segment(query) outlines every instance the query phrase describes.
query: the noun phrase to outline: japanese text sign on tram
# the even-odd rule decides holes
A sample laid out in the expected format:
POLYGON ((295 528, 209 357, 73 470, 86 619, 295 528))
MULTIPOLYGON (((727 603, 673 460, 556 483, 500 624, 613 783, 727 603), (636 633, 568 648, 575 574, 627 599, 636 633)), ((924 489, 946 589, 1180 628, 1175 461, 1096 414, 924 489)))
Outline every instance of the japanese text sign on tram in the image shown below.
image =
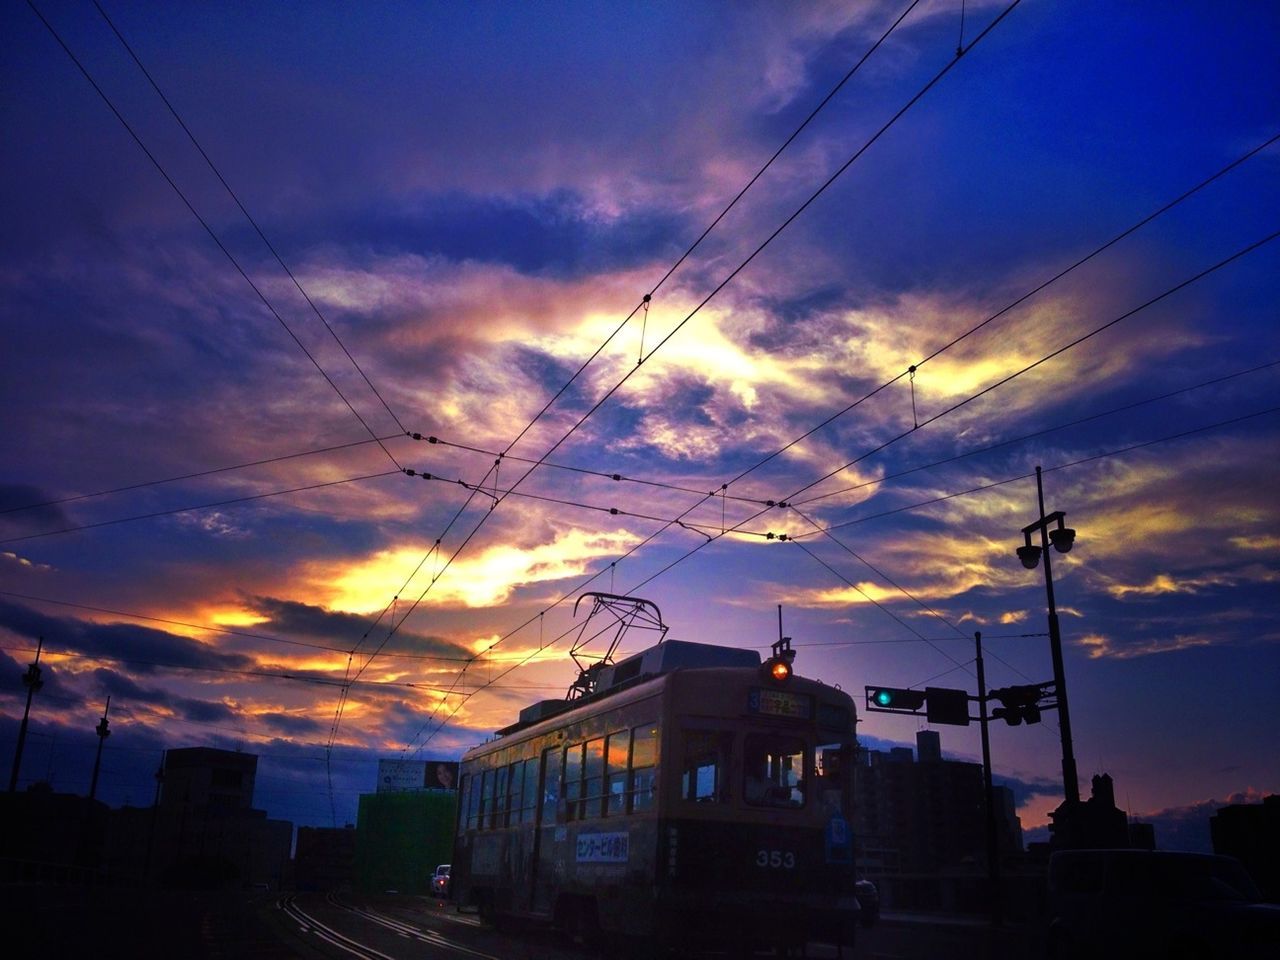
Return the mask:
POLYGON ((812 699, 809 695, 774 689, 760 688, 752 688, 749 693, 748 706, 749 713, 808 721, 812 715, 812 699))

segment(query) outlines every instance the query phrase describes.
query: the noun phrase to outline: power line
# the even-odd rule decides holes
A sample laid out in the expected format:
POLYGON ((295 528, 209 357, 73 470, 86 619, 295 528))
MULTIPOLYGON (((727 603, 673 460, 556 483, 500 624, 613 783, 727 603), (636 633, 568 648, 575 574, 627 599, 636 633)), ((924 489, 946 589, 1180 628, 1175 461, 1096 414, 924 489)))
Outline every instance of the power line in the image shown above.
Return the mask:
MULTIPOLYGON (((1086 423, 1230 380, 1280 365, 1280 361, 1270 361, 1259 365, 1137 401, 1084 417, 1057 424, 1032 433, 1005 440, 891 474, 798 501, 788 501, 791 506, 802 506, 885 482, 972 456, 985 453, 1064 429, 1086 423)), ((716 531, 716 525, 684 520, 690 511, 686 511, 675 519, 608 506, 518 491, 513 488, 488 490, 459 478, 451 480, 428 472, 407 468, 402 471, 411 477, 457 485, 498 501, 512 495, 523 498, 628 518, 654 521, 683 527, 709 537, 707 530, 716 531)), ((103 526, 225 506, 251 500, 300 492, 316 488, 312 486, 288 489, 264 494, 96 522, 0 540, 0 544, 38 538, 103 526)), ((662 483, 570 467, 560 467, 613 480, 625 480, 674 490, 678 492, 702 493, 696 490, 662 483)), ((238 466, 219 468, 207 473, 213 473, 314 454, 356 445, 363 445, 373 441, 358 441, 352 444, 278 457, 238 466)), ((321 484, 317 486, 379 478, 391 475, 398 471, 387 471, 382 473, 321 484)), ((758 498, 731 497, 734 501, 772 507, 776 502, 758 498)), ((768 533, 740 530, 733 530, 740 535, 770 538, 768 533)), ((864 459, 866 455, 851 462, 820 479, 825 480, 864 459)), ((63 500, 12 508, 5 512, 67 501, 63 500)), ((949 412, 949 410, 916 425, 913 430, 930 423, 949 412)), ((702 503, 708 498, 722 495, 718 490, 703 495, 702 503)), ((435 441, 441 444, 475 450, 445 441, 435 441)), ((102 494, 87 494, 67 499, 79 499, 102 494)), ((169 482, 161 480, 137 485, 141 486, 169 482)), ((193 474, 188 477, 200 476, 205 474, 193 474)), ((119 490, 134 489, 128 486, 119 490)), ((725 532, 723 523, 719 530, 725 532)), ((743 474, 731 482, 741 479, 743 474)))
MULTIPOLYGON (((1188 437, 1211 430, 1233 425, 1263 416, 1280 412, 1280 405, 1255 411, 1205 425, 1081 458, 1072 461, 1042 468, 1044 473, 1062 470, 1141 449, 1158 444, 1188 437)), ((1032 477, 1034 473, 1024 473, 1019 475, 984 484, 928 500, 839 523, 826 526, 818 532, 794 535, 791 539, 804 539, 872 520, 925 507, 1032 477)))
POLYGON ((1034 432, 981 447, 968 450, 955 455, 809 498, 795 501, 795 506, 803 506, 868 487, 877 485, 918 472, 1005 447, 1017 444, 1061 430, 1091 422, 1207 387, 1220 384, 1236 378, 1273 368, 1280 364, 1280 360, 1276 360, 1133 402, 1109 409, 1098 413, 1053 425, 1034 432))
MULTIPOLYGON (((1219 269, 1250 253, 1279 236, 1280 232, 1276 232, 1260 240, 1241 249, 1235 253, 1225 258, 1214 265, 1201 271, 1190 278, 1183 281, 1168 289, 1164 292, 1148 300, 1139 306, 1106 323, 1090 332, 1080 337, 1063 347, 1051 353, 1029 365, 1021 370, 1014 373, 993 384, 937 415, 926 422, 932 422, 937 420, 974 399, 1009 382, 1016 377, 1065 352, 1073 347, 1121 321, 1161 301, 1166 297, 1207 276, 1219 269)), ((665 573, 704 548, 710 543, 714 542, 730 532, 739 532, 740 527, 752 520, 757 518, 767 511, 767 509, 758 512, 754 515, 724 533, 709 537, 705 542, 700 543, 680 557, 665 566, 639 583, 630 588, 628 592, 633 592, 648 583, 665 573)), ((1174 438, 1200 432, 1211 428, 1241 421, 1253 417, 1262 415, 1273 411, 1269 410, 1265 410, 1256 413, 1236 418, 1216 424, 1193 430, 1183 432, 1172 437, 1155 440, 1133 445, 1124 450, 1135 449, 1151 445, 1158 442, 1163 442, 1164 439, 1174 439, 1174 438)), ((789 501, 794 497, 811 488, 834 474, 830 473, 822 478, 801 488, 789 497, 785 498, 779 502, 779 506, 790 507, 794 510, 795 509, 789 501)), ((793 537, 784 536, 778 539, 795 542, 808 552, 810 552, 793 537)), ((870 452, 874 453, 901 438, 900 436, 884 444, 870 452)), ((1101 455, 1093 457, 1084 458, 1076 463, 1078 463, 1100 458, 1101 455)), ((518 664, 498 676, 500 678, 508 672, 517 668, 518 664)), ((472 696, 484 689, 483 686, 467 696, 472 696)), ((1016 672, 1020 672, 1002 660, 1000 661, 1016 672)), ((950 655, 940 650, 943 655, 956 662, 950 655)), ((1013 479, 1023 479, 1021 477, 1003 481, 999 483, 1005 483, 1012 482, 1013 479)), ((833 568, 827 567, 838 576, 840 576, 833 568)), ((1063 465, 1052 469, 1061 469, 1068 465, 1063 465)), ((828 529, 836 529, 833 527, 820 531, 826 533, 828 529)), ((824 561, 819 560, 825 567, 826 565, 824 561)), ((455 715, 461 704, 454 711, 455 715)), ((947 625, 959 630, 949 623, 947 625)), ((891 614, 895 619, 899 619, 895 615, 891 614)), ((912 628, 908 627, 912 632, 916 632, 912 628)), ((445 719, 444 723, 447 723, 449 718, 445 719)), ((855 589, 859 589, 855 586, 850 584, 855 589)), ((464 665, 463 672, 467 669, 464 665)), ((904 436, 909 435, 909 433, 901 435, 904 436)), ((923 637, 917 634, 923 641, 923 637)), ((870 454, 866 454, 861 459, 870 454)), ((870 596, 866 599, 871 600, 870 596)), ((997 485, 996 483, 989 486, 997 485)), ((875 604, 880 607, 878 603, 875 604)))
POLYGON ((399 466, 395 458, 381 441, 377 440, 377 435, 352 404, 334 380, 324 369, 231 252, 197 210, 97 82, 32 0, 27 0, 28 5, 126 130, 139 147, 236 270, 303 353, 392 462, 399 466))
MULTIPOLYGON (((623 377, 621 381, 599 398, 593 407, 578 421, 520 477, 512 485, 511 490, 515 490, 539 466, 574 433, 627 381, 642 364, 675 335, 678 331, 734 278, 742 270, 805 209, 822 193, 877 139, 891 126, 943 76, 953 64, 948 64, 939 74, 869 140, 860 151, 851 158, 834 174, 794 213, 780 226, 736 269, 727 277, 689 314, 672 330, 646 355, 642 354, 637 361, 636 366, 623 377)), ((399 627, 414 611, 438 578, 444 573, 456 558, 466 547, 485 522, 490 514, 486 513, 477 523, 473 529, 456 549, 420 596, 410 604, 409 609, 396 625, 388 631, 388 635, 371 655, 365 666, 372 662, 390 640, 399 627)), ((641 305, 633 310, 618 328, 613 331, 605 341, 579 369, 570 380, 543 408, 506 448, 509 452, 532 426, 563 393, 568 387, 607 345, 621 328, 634 316, 640 306, 646 307, 651 299, 651 294, 647 294, 643 297, 641 305)), ((989 31, 1010 11, 1021 1, 1015 1, 989 25, 977 39, 981 39, 989 31)), ((335 715, 333 731, 335 737, 341 720, 345 695, 341 700, 335 715)), ((897 26, 905 16, 905 12, 872 48, 866 56, 869 56, 897 26)), ((674 272, 675 267, 660 281, 659 286, 674 272)), ((500 500, 496 500, 489 508, 489 513, 495 508, 500 500)), ((495 460, 495 468, 501 461, 501 456, 495 460)), ((701 242, 702 236, 695 242, 694 248, 701 242)), ((437 548, 444 536, 436 540, 437 548)), ((472 497, 469 497, 464 507, 470 504, 472 497)), ((730 208, 738 201, 736 197, 731 203, 730 208)), ((711 231, 709 227, 704 233, 703 237, 711 231)), ((357 678, 365 667, 356 673, 357 678)), ((425 556, 422 563, 425 563, 427 558, 425 556)), ((485 480, 491 474, 487 473, 485 480)), ((772 158, 765 166, 772 162, 772 158)), ((466 670, 464 665, 462 672, 466 670)), ((729 212, 727 207, 725 213, 729 212)), ((810 121, 806 120, 805 125, 810 121)), ((745 188, 742 193, 746 192, 745 188)))
MULTIPOLYGON (((347 680, 294 673, 289 673, 226 667, 218 667, 115 656, 101 653, 91 653, 66 650, 52 650, 46 646, 45 650, 52 656, 161 668, 182 672, 197 672, 306 683, 323 686, 338 687, 347 684, 378 688, 397 688, 421 690, 432 693, 452 694, 452 689, 420 682, 387 680, 347 680)), ((21 653, 32 653, 34 648, 0 644, 0 649, 21 653)), ((520 689, 542 689, 546 685, 527 685, 520 689)))
POLYGON ((93 0, 94 6, 143 74, 227 192, 315 314, 402 432, 408 433, 403 424, 316 305, 229 184, 140 59, 97 0, 93 0))
MULTIPOLYGON (((672 483, 625 475, 615 471, 596 470, 543 460, 539 465, 549 469, 575 473, 616 482, 638 484, 683 493, 704 495, 707 491, 672 483)), ((538 460, 522 457, 505 452, 493 451, 432 436, 425 437, 420 434, 410 434, 413 439, 497 458, 529 464, 539 464, 538 460)), ((707 495, 722 496, 738 502, 765 505, 762 499, 726 494, 721 491, 712 491, 707 495)), ((478 484, 473 484, 482 494, 485 490, 478 484)))
POLYGON ((882 443, 806 486, 794 496, 807 490, 914 433, 920 428, 935 422, 1094 337, 1121 322, 1154 305, 1280 237, 1280 231, 1276 231, 1246 246, 1109 321, 1078 337, 1027 365, 990 384, 982 389, 882 443))
MULTIPOLYGON (((886 132, 933 88, 960 60, 954 56, 914 95, 777 227, 736 267, 731 271, 678 323, 613 386, 602 395, 590 409, 519 478, 510 487, 514 491, 539 466, 548 458, 620 389, 642 365, 668 342, 810 206, 886 132)), ((970 45, 970 49, 989 34, 1022 0, 1013 0, 981 32, 970 45)), ((447 568, 484 523, 484 517, 445 564, 447 568)), ((409 615, 425 595, 425 590, 405 616, 409 615)))
POLYGON ((283 455, 166 478, 139 482, 115 488, 64 497, 0 509, 0 514, 4 514, 58 505, 187 480, 276 463, 288 460, 345 450, 377 442, 395 439, 394 435, 335 445, 318 449, 283 455))
POLYGON ((0 544, 13 543, 113 525, 251 502, 273 497, 382 478, 403 473, 402 469, 393 469, 376 473, 307 485, 202 504, 169 509, 70 526, 38 533, 0 539, 0 544))
MULTIPOLYGON (((152 616, 139 613, 10 591, 0 590, 0 596, 7 596, 42 603, 64 606, 139 620, 178 626, 239 637, 290 645, 336 653, 350 653, 347 649, 214 625, 152 616)), ((470 658, 427 654, 394 653, 383 656, 390 659, 461 662, 470 658)))

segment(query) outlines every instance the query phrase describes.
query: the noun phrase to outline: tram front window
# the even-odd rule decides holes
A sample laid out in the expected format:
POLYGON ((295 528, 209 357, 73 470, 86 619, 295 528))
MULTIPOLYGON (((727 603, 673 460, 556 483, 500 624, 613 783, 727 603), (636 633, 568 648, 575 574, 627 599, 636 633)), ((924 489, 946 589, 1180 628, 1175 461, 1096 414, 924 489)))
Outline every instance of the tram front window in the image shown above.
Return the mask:
POLYGON ((715 803, 726 801, 724 782, 732 735, 722 732, 687 729, 684 733, 684 753, 681 778, 681 796, 683 800, 701 803, 715 803))
POLYGON ((803 789, 807 750, 804 741, 798 737, 782 734, 751 733, 746 735, 744 742, 744 775, 743 796, 748 805, 793 808, 803 806, 806 797, 803 789))

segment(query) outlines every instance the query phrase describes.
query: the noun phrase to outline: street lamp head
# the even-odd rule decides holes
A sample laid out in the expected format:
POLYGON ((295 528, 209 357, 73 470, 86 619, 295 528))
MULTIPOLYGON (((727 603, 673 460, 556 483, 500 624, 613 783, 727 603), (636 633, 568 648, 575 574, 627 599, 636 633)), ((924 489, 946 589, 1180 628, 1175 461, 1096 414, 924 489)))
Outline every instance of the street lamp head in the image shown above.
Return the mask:
POLYGON ((1054 547, 1058 552, 1065 553, 1069 552, 1073 545, 1076 533, 1074 529, 1061 526, 1061 520, 1059 520, 1060 526, 1057 528, 1049 531, 1049 537, 1054 547))
POLYGON ((1041 552, 1041 548, 1029 543, 1024 546, 1017 548, 1016 552, 1023 566, 1027 569, 1035 569, 1038 564, 1041 552))

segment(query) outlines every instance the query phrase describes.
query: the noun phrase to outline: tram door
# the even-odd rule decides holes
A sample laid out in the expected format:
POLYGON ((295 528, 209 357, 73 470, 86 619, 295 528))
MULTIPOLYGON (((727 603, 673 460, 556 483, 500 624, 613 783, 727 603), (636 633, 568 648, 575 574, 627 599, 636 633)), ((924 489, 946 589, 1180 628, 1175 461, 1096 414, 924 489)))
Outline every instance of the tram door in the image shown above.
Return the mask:
POLYGON ((563 825, 557 825, 557 810, 560 803, 562 748, 553 747, 544 750, 541 771, 540 801, 538 805, 532 859, 530 903, 533 912, 549 914, 554 906, 557 881, 556 856, 563 843, 556 844, 556 832, 566 830, 563 825))

